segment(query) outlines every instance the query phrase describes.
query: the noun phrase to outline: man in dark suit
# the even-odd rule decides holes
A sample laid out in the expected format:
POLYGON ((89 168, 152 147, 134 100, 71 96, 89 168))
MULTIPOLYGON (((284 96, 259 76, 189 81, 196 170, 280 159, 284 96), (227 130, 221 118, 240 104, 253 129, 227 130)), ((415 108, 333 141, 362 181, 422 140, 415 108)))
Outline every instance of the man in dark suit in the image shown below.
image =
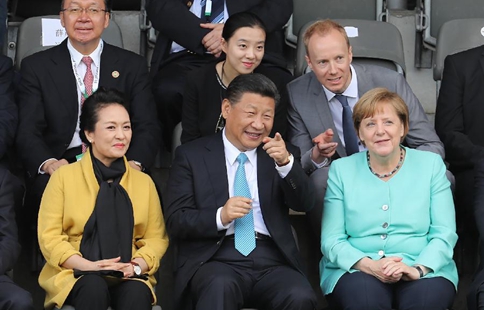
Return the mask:
POLYGON ((20 248, 15 220, 14 208, 19 196, 21 197, 23 192, 22 187, 18 179, 14 176, 4 167, 0 165, 0 259, 0 309, 4 310, 34 310, 30 293, 17 286, 6 273, 13 268, 20 253, 20 248))
POLYGON ((16 145, 30 181, 28 199, 33 192, 33 205, 38 206, 43 191, 50 175, 61 166, 77 160, 83 151, 79 133, 79 117, 81 104, 88 95, 99 87, 114 88, 126 94, 133 131, 132 141, 126 156, 133 167, 141 170, 152 166, 159 144, 160 130, 156 115, 156 109, 152 95, 145 60, 140 56, 125 50, 112 46, 101 40, 101 34, 109 23, 109 8, 107 0, 63 0, 60 15, 61 22, 69 37, 58 46, 28 57, 22 61, 20 83, 17 96, 19 111, 19 124, 16 145))
POLYGON ((11 59, 6 56, 0 55, 0 164, 7 167, 7 153, 13 144, 18 122, 18 112, 17 107, 14 101, 14 89, 13 84, 14 74, 11 59))
POLYGON ((269 79, 259 74, 239 76, 232 81, 222 104, 222 112, 227 124, 221 133, 201 138, 183 145, 177 149, 168 184, 168 202, 166 212, 167 229, 177 248, 175 291, 177 308, 234 310, 249 306, 265 309, 315 309, 316 299, 309 283, 301 270, 301 262, 291 229, 288 214, 289 208, 299 211, 308 211, 314 203, 314 190, 299 163, 299 153, 296 148, 289 153, 280 134, 276 133, 274 138, 268 137, 273 124, 275 105, 278 99, 277 88, 269 79), (254 222, 247 227, 246 236, 253 244, 247 252, 241 249, 238 244, 243 244, 241 228, 244 224, 240 221, 254 222), (238 191, 239 169, 244 170, 245 188, 251 192, 242 196, 238 191), (248 160, 239 164, 240 156, 248 160))
MULTIPOLYGON (((471 258, 475 263, 477 233, 473 208, 474 204, 474 167, 484 156, 484 107, 483 103, 484 93, 484 45, 452 55, 447 56, 445 60, 442 81, 436 108, 435 123, 436 130, 445 147, 446 159, 450 165, 449 169, 455 175, 456 181, 455 195, 456 205, 457 227, 459 233, 461 245, 465 249, 464 257, 471 258)), ((465 272, 473 272, 474 264, 464 264, 465 272)))
POLYGON ((224 23, 230 15, 244 11, 254 12, 265 24, 268 31, 265 46, 265 54, 261 65, 267 66, 281 76, 287 76, 287 82, 291 81, 291 74, 285 69, 286 63, 283 57, 283 48, 284 40, 283 27, 287 22, 293 11, 292 0, 163 0, 148 0, 146 9, 150 20, 154 28, 159 31, 151 64, 151 74, 154 78, 153 83, 153 89, 158 109, 159 116, 163 125, 163 134, 165 143, 170 143, 173 127, 181 120, 182 98, 186 74, 192 70, 212 61, 221 55, 222 32, 224 23), (221 22, 210 22, 210 15, 202 4, 208 2, 212 3, 213 9, 219 1, 223 6, 223 18, 221 22))
POLYGON ((11 270, 16 262, 20 252, 20 246, 18 243, 18 237, 17 228, 15 220, 15 207, 22 203, 23 191, 23 187, 18 178, 11 174, 7 168, 6 153, 13 143, 17 121, 17 110, 14 100, 12 83, 13 79, 12 60, 6 56, 0 55, 0 163, 0 270, 0 309, 22 310, 34 309, 30 293, 15 285, 10 277, 6 275, 7 271, 11 270))
POLYGON ((291 82, 288 86, 290 103, 288 111, 288 135, 291 143, 299 147, 302 153, 302 165, 317 189, 317 198, 315 207, 309 217, 315 233, 319 236, 321 229, 321 220, 329 168, 331 160, 350 155, 354 152, 362 151, 366 149, 357 139, 350 113, 348 131, 344 131, 343 104, 338 97, 344 97, 351 112, 358 99, 368 91, 376 87, 384 87, 400 95, 409 108, 409 131, 404 141, 409 147, 434 152, 444 157, 443 146, 429 121, 420 103, 405 80, 404 76, 396 72, 377 66, 352 64, 352 50, 345 29, 340 25, 330 20, 316 22, 308 28, 304 36, 307 53, 306 60, 312 71, 291 82), (351 152, 348 152, 348 141, 346 141, 348 132, 354 136, 351 152))

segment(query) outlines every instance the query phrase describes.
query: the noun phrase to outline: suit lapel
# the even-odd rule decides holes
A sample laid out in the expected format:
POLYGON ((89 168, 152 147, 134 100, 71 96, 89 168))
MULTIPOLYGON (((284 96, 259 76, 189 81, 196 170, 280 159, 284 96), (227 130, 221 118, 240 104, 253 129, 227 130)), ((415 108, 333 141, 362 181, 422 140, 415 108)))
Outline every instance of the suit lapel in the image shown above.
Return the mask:
MULTIPOLYGON (((261 211, 264 217, 270 216, 270 212, 269 208, 272 204, 272 197, 274 178, 274 162, 272 158, 268 156, 261 146, 257 150, 257 184, 258 188, 261 211)), ((267 221, 265 221, 267 226, 267 221)))
POLYGON ((78 108, 79 102, 77 90, 77 86, 72 67, 72 61, 67 46, 67 38, 58 46, 52 48, 51 61, 53 65, 49 70, 49 74, 53 85, 55 85, 55 90, 59 96, 60 100, 59 108, 65 108, 69 114, 77 119, 78 117, 78 108))
POLYGON ((480 60, 481 67, 484 72, 484 48, 482 48, 483 52, 481 55, 480 60))
MULTIPOLYGON (((312 71, 311 74, 310 89, 310 91, 314 97, 315 102, 316 110, 321 120, 322 126, 322 133, 329 128, 333 129, 334 136, 333 141, 338 142, 337 151, 341 157, 346 156, 346 151, 341 142, 341 140, 334 124, 334 120, 330 109, 328 100, 321 84, 316 77, 312 71)), ((307 101, 309 102, 313 102, 313 99, 307 101)))
POLYGON ((110 88, 116 88, 117 80, 124 79, 123 73, 124 75, 123 68, 127 67, 118 65, 118 59, 117 54, 113 52, 113 47, 105 42, 104 43, 103 50, 101 55, 100 76, 100 81, 99 86, 110 88))
POLYGON ((222 138, 221 133, 212 136, 213 137, 206 146, 206 151, 203 155, 203 159, 205 167, 211 181, 211 186, 216 202, 215 206, 223 206, 229 198, 229 193, 226 164, 223 141, 222 138))

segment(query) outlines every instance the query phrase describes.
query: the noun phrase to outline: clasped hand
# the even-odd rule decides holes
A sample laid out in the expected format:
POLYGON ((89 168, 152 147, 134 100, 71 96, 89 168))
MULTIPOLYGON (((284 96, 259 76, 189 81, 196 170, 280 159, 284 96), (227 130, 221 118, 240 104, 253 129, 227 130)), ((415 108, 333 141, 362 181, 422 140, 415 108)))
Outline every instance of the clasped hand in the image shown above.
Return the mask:
POLYGON ((92 269, 90 270, 115 270, 123 272, 123 276, 126 278, 132 277, 134 274, 134 269, 132 264, 130 263, 124 263, 120 262, 121 257, 115 257, 117 258, 105 259, 92 262, 92 269))
POLYGON ((375 277, 382 282, 387 283, 395 283, 401 280, 405 281, 409 281, 416 280, 420 278, 419 272, 413 267, 409 266, 402 262, 402 257, 385 257, 378 260, 374 260, 367 258, 361 259, 361 264, 356 266, 356 268, 375 277))

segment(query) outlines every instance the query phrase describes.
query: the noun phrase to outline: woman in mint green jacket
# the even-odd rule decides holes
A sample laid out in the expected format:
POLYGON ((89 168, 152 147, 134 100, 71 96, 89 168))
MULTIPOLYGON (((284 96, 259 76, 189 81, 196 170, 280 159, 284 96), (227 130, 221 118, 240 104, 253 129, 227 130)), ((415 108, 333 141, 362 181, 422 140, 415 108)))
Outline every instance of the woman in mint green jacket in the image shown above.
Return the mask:
POLYGON ((362 96, 354 108, 353 119, 358 137, 368 150, 335 161, 331 165, 325 199, 322 232, 321 289, 335 309, 446 309, 452 305, 458 282, 457 270, 452 257, 456 241, 454 205, 445 166, 441 158, 433 153, 406 148, 400 145, 408 130, 408 108, 399 95, 378 87, 362 96))

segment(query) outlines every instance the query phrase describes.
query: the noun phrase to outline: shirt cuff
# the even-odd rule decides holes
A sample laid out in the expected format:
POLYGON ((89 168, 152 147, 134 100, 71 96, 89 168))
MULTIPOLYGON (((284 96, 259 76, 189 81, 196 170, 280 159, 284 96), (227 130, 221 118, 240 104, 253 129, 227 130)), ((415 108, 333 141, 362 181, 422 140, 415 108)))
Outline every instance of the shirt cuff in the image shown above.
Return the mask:
POLYGON ((325 158, 322 163, 316 163, 315 161, 311 159, 312 162, 314 166, 318 169, 322 168, 329 165, 330 161, 330 159, 329 158, 325 158))
POLYGON ((223 207, 219 207, 216 214, 216 218, 217 230, 220 231, 228 229, 232 223, 233 222, 229 222, 225 227, 223 224, 221 218, 221 212, 223 207))
POLYGON ((293 166, 294 160, 294 158, 292 154, 290 154, 289 158, 289 162, 287 165, 281 166, 281 167, 276 164, 275 165, 276 169, 278 172, 281 178, 285 178, 289 173, 291 170, 293 166))
POLYGON ((41 164, 38 169, 38 174, 45 174, 46 172, 42 170, 41 169, 41 168, 46 162, 54 160, 58 161, 57 160, 56 158, 50 158, 48 159, 41 163, 41 164))

